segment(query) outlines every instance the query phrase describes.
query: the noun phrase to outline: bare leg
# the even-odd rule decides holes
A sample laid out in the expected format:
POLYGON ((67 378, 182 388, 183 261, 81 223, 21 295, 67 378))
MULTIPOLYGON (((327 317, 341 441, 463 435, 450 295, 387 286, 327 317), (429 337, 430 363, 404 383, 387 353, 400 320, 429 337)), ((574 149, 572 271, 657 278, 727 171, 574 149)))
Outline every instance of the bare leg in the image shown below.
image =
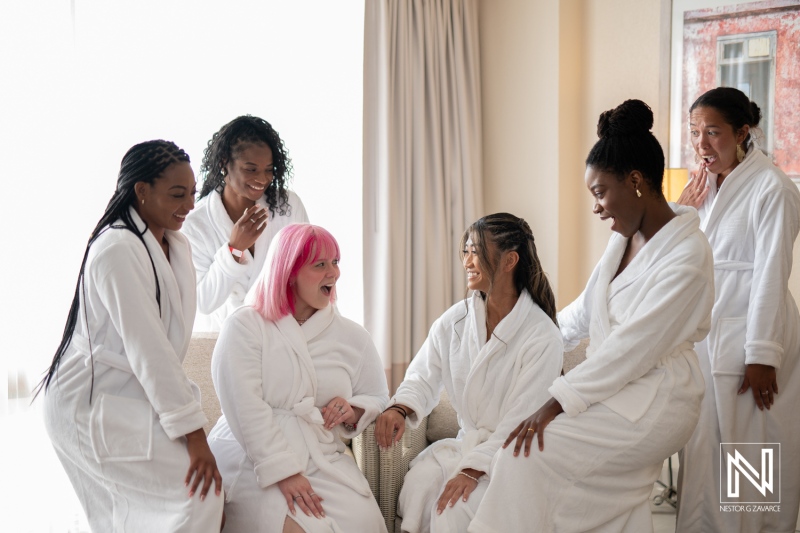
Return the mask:
POLYGON ((304 531, 291 517, 287 516, 283 528, 282 533, 305 533, 304 531))

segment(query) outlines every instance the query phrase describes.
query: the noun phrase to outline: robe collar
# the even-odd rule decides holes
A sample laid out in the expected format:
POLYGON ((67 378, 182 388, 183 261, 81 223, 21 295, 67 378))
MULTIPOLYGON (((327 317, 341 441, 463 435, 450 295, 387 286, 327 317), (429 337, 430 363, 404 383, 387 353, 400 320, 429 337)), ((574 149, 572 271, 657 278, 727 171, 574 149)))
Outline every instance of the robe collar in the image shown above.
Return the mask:
POLYGON ((593 314, 598 316, 604 338, 610 334, 610 321, 608 313, 608 300, 635 282, 644 274, 655 268, 657 263, 670 253, 676 244, 691 235, 700 228, 700 219, 695 209, 670 202, 670 206, 677 216, 664 225, 642 248, 622 272, 614 279, 629 240, 619 234, 614 234, 602 260, 593 300, 593 314))
POLYGON ((171 342, 179 355, 186 353, 196 312, 196 281, 195 272, 187 239, 182 233, 166 229, 164 235, 169 245, 170 259, 164 254, 161 245, 149 229, 145 231, 146 225, 136 210, 131 207, 129 213, 134 224, 140 232, 144 232, 142 236, 155 265, 161 290, 162 306, 162 318, 171 342), (165 308, 164 301, 165 296, 169 301, 169 307, 165 308))
POLYGON ((716 186, 717 174, 708 173, 707 178, 709 185, 714 187, 716 193, 709 207, 709 213, 701 224, 701 228, 705 233, 708 227, 712 227, 717 223, 729 204, 734 200, 738 192, 751 176, 754 169, 762 168, 761 160, 765 157, 755 143, 750 149, 745 158, 725 179, 721 188, 717 190, 716 186))

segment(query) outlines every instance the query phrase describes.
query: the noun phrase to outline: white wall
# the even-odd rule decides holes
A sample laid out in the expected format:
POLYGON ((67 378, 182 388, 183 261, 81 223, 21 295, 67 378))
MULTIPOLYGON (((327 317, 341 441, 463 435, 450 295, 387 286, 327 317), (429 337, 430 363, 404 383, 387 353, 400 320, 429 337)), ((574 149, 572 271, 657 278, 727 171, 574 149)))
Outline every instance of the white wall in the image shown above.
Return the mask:
POLYGON ((482 0, 480 18, 484 135, 484 188, 487 213, 506 209, 529 220, 536 236, 540 257, 557 293, 558 307, 563 307, 578 295, 610 237, 608 227, 591 214, 591 199, 583 184, 584 160, 594 142, 598 114, 630 98, 642 99, 652 107, 656 116, 655 133, 665 148, 668 137, 669 87, 669 0, 528 0, 482 0))

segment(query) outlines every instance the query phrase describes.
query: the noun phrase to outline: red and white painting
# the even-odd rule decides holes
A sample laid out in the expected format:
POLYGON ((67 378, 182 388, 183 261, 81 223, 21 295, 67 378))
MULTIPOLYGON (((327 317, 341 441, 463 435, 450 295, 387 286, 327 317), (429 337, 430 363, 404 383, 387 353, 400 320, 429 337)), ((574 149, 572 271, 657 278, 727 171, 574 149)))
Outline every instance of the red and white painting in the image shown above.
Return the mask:
MULTIPOLYGON (((683 15, 683 43, 681 116, 686 118, 691 103, 705 91, 720 85, 739 88, 758 104, 762 111, 761 131, 758 139, 761 147, 771 155, 774 162, 790 176, 796 179, 800 178, 800 0, 767 0, 756 2, 685 11, 683 15)), ((681 166, 688 169, 695 166, 684 118, 681 130, 681 166)))

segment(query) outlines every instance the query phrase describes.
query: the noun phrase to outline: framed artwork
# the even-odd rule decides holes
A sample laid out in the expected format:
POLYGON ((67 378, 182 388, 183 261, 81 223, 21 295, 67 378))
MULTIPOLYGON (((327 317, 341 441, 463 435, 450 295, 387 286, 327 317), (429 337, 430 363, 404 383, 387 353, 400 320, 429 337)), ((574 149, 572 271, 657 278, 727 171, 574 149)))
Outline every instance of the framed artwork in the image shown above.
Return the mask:
POLYGON ((756 137, 761 147, 783 171, 800 185, 800 0, 769 0, 754 2, 727 0, 673 0, 669 167, 695 169, 694 155, 688 136, 688 110, 692 102, 707 90, 719 86, 737 87, 758 104, 763 114, 756 137))

